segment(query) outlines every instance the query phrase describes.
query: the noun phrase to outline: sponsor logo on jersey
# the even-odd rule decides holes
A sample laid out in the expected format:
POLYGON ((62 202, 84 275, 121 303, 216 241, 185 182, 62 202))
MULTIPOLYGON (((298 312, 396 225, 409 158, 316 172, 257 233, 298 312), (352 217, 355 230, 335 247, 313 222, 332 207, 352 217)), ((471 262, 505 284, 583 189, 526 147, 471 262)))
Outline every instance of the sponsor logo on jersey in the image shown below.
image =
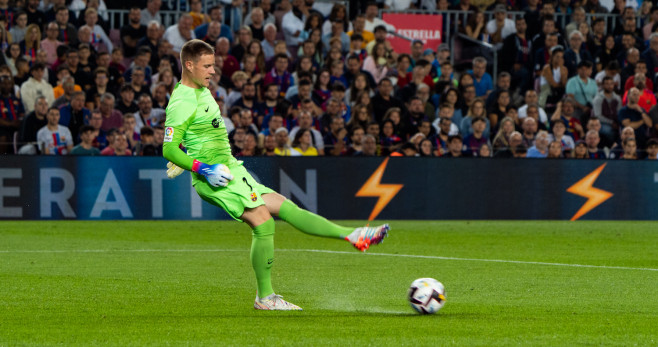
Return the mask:
POLYGON ((218 118, 214 118, 212 121, 212 124, 214 128, 218 128, 220 123, 219 119, 218 118))
POLYGON ((174 129, 173 127, 166 127, 165 129, 164 140, 162 141, 167 142, 171 142, 173 141, 174 129))
POLYGON ((254 203, 255 202, 257 201, 257 197, 256 193, 251 193, 251 199, 254 203))

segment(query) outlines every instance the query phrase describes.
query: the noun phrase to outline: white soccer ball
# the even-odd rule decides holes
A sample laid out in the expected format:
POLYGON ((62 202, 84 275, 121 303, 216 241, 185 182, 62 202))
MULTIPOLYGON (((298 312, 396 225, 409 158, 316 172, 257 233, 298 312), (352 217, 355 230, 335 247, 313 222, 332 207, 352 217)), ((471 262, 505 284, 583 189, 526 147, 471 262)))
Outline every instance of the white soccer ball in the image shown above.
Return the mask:
POLYGON ((408 298, 411 305, 416 311, 422 314, 433 314, 440 310, 446 302, 445 286, 434 278, 419 278, 412 283, 409 289, 408 298))

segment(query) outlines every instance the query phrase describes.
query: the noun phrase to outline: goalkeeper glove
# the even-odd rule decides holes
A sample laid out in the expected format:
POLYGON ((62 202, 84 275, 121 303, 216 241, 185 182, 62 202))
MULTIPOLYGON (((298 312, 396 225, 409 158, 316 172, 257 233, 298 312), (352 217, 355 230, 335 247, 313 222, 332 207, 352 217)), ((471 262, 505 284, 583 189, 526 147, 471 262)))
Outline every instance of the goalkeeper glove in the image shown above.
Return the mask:
POLYGON ((205 176, 209 184, 216 187, 226 187, 229 181, 233 179, 227 166, 223 164, 217 164, 209 165, 196 160, 193 161, 192 171, 205 176))
POLYGON ((168 178, 172 179, 178 176, 184 172, 185 170, 174 164, 170 161, 167 164, 167 174, 168 178))

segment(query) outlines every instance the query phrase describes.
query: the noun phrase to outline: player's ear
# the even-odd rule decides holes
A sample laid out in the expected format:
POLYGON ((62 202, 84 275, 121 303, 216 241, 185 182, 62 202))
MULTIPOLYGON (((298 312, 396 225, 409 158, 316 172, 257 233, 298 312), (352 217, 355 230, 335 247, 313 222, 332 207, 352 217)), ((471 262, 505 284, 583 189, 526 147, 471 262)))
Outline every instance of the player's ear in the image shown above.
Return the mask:
POLYGON ((192 60, 188 60, 186 61, 185 62, 184 67, 189 71, 187 72, 192 72, 193 66, 194 64, 192 60))

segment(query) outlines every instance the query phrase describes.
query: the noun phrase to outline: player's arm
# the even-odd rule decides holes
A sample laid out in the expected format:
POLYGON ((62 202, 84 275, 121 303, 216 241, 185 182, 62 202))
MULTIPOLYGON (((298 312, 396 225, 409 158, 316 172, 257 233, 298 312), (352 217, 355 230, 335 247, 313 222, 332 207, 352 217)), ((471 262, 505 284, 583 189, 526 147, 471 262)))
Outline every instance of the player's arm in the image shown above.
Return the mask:
POLYGON ((173 127, 167 127, 165 130, 165 136, 163 144, 163 156, 171 162, 172 166, 168 165, 167 175, 172 178, 183 172, 176 167, 194 172, 203 175, 210 184, 217 187, 221 186, 226 187, 229 181, 233 179, 227 166, 223 164, 219 164, 209 165, 192 158, 180 149, 179 145, 182 141, 183 134, 187 129, 186 123, 173 127))

